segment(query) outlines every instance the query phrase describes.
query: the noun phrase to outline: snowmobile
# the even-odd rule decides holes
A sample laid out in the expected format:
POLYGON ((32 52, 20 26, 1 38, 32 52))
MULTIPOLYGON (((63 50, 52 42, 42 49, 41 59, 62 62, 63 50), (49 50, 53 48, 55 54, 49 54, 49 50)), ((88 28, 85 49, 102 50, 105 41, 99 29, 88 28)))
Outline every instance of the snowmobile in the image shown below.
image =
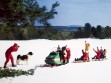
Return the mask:
POLYGON ((62 49, 63 50, 60 51, 53 51, 47 56, 45 60, 46 64, 53 65, 51 66, 55 65, 58 66, 63 64, 63 65, 69 62, 70 54, 70 48, 62 47, 62 49), (62 58, 61 57, 62 53, 61 55, 61 52, 62 51, 65 50, 66 50, 67 55, 62 58), (64 60, 63 61, 63 59, 64 59, 64 60))
POLYGON ((60 57, 59 52, 53 51, 46 57, 45 61, 47 63, 45 64, 53 65, 51 66, 56 65, 62 65, 63 62, 60 60, 60 57))

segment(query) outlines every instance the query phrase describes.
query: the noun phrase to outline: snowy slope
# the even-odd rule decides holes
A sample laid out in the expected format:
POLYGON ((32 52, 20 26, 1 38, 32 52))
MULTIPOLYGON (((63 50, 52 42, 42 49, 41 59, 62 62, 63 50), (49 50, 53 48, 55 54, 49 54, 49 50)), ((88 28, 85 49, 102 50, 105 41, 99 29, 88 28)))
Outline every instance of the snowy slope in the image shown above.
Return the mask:
MULTIPOLYGON (((42 67, 37 67, 37 68, 34 75, 32 76, 23 76, 12 78, 4 78, 0 79, 0 83, 21 83, 19 82, 26 83, 61 83, 59 82, 64 83, 111 83, 111 78, 110 80, 111 74, 111 65, 110 67, 111 61, 111 47, 110 45, 111 39, 106 39, 102 40, 96 39, 82 39, 64 40, 60 40, 54 41, 42 39, 37 40, 19 41, 0 41, 0 48, 1 46, 0 53, 0 67, 2 67, 5 61, 5 55, 4 55, 7 48, 8 48, 16 42, 17 43, 21 46, 20 47, 18 51, 13 53, 13 55, 16 63, 16 56, 19 54, 26 54, 30 51, 31 51, 35 54, 29 58, 29 63, 27 66, 25 62, 21 62, 22 65, 17 66, 15 69, 27 69, 25 70, 32 68, 37 65, 43 64, 45 63, 44 61, 46 57, 51 51, 56 50, 56 48, 59 44, 61 47, 67 45, 71 50, 71 58, 69 63, 68 64, 57 67, 50 68, 48 67, 40 68, 42 67), (93 50, 94 47, 96 50, 97 45, 100 49, 101 46, 106 49, 107 49, 107 57, 108 59, 104 61, 92 61, 84 63, 72 63, 75 57, 80 57, 82 54, 81 50, 84 49, 84 42, 85 40, 90 43, 91 46, 90 51, 90 58, 94 56, 95 54, 95 52, 93 50)), ((11 63, 8 63, 8 67, 10 64, 11 63)))

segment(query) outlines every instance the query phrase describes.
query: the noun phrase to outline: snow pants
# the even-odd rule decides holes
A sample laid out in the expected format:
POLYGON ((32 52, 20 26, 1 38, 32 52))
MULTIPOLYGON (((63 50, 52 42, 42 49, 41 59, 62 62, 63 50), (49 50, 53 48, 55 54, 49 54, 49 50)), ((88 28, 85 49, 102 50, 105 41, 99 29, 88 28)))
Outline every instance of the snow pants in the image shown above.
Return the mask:
POLYGON ((10 59, 13 67, 14 63, 14 59, 11 53, 5 53, 6 60, 4 64, 4 67, 6 67, 6 66, 10 59))

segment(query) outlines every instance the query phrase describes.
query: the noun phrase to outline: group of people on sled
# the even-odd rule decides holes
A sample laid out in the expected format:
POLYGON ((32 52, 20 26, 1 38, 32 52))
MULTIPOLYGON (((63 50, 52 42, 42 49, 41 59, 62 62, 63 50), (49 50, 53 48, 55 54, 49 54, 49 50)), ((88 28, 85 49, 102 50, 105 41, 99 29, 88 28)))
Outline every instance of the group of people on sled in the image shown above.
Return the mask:
MULTIPOLYGON (((85 41, 85 52, 83 48, 82 50, 82 56, 79 58, 75 58, 74 62, 89 62, 90 60, 89 56, 90 44, 89 43, 85 41)), ((93 49, 96 54, 93 58, 92 56, 92 60, 97 60, 106 59, 106 51, 107 53, 106 49, 103 50, 101 46, 101 49, 99 49, 98 46, 96 51, 93 47, 93 49)))
POLYGON ((94 50, 96 54, 92 59, 101 60, 101 59, 105 59, 106 57, 106 50, 105 48, 103 51, 102 46, 100 50, 97 46, 97 50, 93 49, 94 50))

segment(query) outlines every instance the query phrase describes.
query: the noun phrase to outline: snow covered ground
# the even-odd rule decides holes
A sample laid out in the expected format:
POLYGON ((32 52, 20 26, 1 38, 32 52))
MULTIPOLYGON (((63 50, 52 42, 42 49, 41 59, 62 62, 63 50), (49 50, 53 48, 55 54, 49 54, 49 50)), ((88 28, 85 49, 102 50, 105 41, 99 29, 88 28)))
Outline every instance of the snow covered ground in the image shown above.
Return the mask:
MULTIPOLYGON (((31 51, 35 54, 29 58, 29 63, 27 66, 25 62, 21 62, 22 65, 18 65, 15 69, 22 69, 26 70, 45 63, 44 61, 46 57, 51 51, 55 50, 58 45, 62 46, 60 47, 67 45, 71 50, 71 58, 69 63, 65 65, 60 66, 51 68, 49 67, 43 67, 45 68, 37 67, 37 68, 34 75, 32 76, 21 76, 13 78, 4 78, 0 79, 0 83, 38 83, 111 83, 111 47, 110 42, 111 44, 111 39, 106 39, 102 40, 98 39, 82 39, 64 40, 59 40, 55 41, 42 39, 38 39, 38 40, 18 41, 6 41, 0 40, 0 67, 3 67, 5 60, 5 52, 7 48, 8 48, 15 43, 15 42, 19 44, 20 46, 19 50, 17 52, 13 52, 13 54, 15 62, 16 62, 16 58, 18 54, 26 54, 30 51, 31 51), (80 57, 82 54, 81 50, 84 49, 85 45, 85 40, 90 43, 91 46, 89 56, 92 57, 96 54, 95 53, 93 50, 93 48, 97 49, 97 45, 100 49, 101 46, 106 49, 107 49, 107 57, 108 59, 104 61, 93 61, 82 63, 72 63, 75 57, 80 57)), ((9 67, 11 63, 9 61, 8 65, 9 67)))

